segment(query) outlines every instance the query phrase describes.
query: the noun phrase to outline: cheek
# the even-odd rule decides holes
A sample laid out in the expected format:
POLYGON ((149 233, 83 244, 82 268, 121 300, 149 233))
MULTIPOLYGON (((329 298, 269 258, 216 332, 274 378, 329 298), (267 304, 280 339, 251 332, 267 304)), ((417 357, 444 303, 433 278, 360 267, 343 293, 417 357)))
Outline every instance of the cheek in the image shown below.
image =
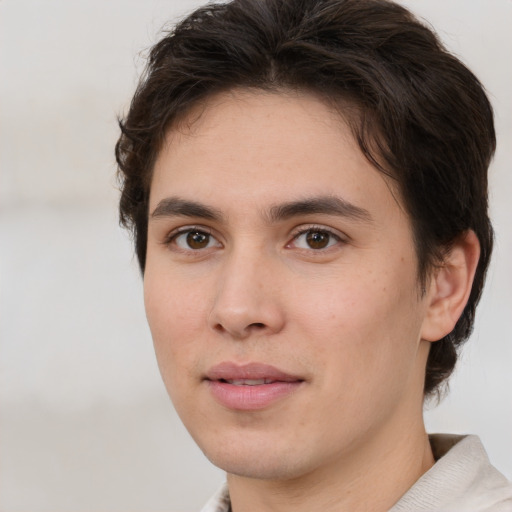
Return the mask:
POLYGON ((307 326, 303 328, 306 337, 315 341, 314 349, 308 352, 313 362, 313 367, 322 370, 316 373, 317 396, 324 396, 325 400, 319 400, 316 404, 319 417, 332 418, 325 427, 336 440, 340 424, 356 435, 392 414, 396 407, 403 399, 415 378, 417 351, 418 326, 415 320, 405 319, 411 312, 410 301, 400 294, 379 293, 356 295, 356 291, 346 288, 347 293, 338 294, 329 304, 311 309, 313 313, 307 326))
POLYGON ((309 323, 311 328, 315 328, 320 336, 337 329, 341 339, 351 337, 353 341, 365 339, 368 332, 381 326, 383 334, 394 326, 396 318, 403 315, 411 301, 410 293, 407 293, 407 286, 391 286, 392 279, 381 275, 380 280, 374 279, 371 270, 366 274, 356 273, 340 276, 332 275, 315 279, 304 283, 302 289, 295 289, 293 294, 288 295, 295 302, 296 316, 309 323))
POLYGON ((195 289, 182 283, 174 277, 167 277, 163 274, 146 273, 144 283, 144 298, 146 314, 152 336, 159 368, 166 385, 170 384, 175 374, 180 371, 188 371, 195 366, 196 362, 194 358, 197 354, 194 348, 200 341, 201 323, 206 322, 205 301, 205 291, 199 287, 195 289))
POLYGON ((177 272, 172 272, 167 269, 147 269, 144 280, 144 299, 147 318, 151 329, 159 338, 163 336, 174 337, 175 333, 197 330, 199 323, 199 319, 204 317, 206 306, 208 302, 209 288, 208 284, 201 280, 191 280, 177 272))
POLYGON ((294 295, 304 298, 297 305, 300 328, 305 334, 304 339, 315 340, 314 358, 319 358, 331 370, 325 373, 325 379, 332 379, 330 384, 339 386, 341 380, 353 389, 368 389, 377 387, 380 380, 389 381, 404 379, 414 363, 422 318, 422 306, 418 301, 415 282, 405 283, 389 275, 381 274, 378 281, 371 272, 364 274, 355 274, 349 279, 336 279, 309 290, 309 294, 301 293, 294 295), (375 386, 367 386, 373 378, 375 386))

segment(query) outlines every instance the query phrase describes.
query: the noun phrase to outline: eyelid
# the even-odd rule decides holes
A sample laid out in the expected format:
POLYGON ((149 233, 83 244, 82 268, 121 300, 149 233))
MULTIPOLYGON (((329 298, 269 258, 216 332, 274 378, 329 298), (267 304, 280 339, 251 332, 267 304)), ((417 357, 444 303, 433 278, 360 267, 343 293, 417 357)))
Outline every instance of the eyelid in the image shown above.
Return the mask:
MULTIPOLYGON (((172 230, 167 234, 162 242, 162 244, 166 246, 170 246, 173 241, 180 235, 195 231, 204 233, 208 235, 217 241, 219 245, 222 245, 218 237, 213 234, 213 230, 207 226, 197 225, 184 225, 186 226, 181 226, 172 230)), ((195 250, 190 249, 191 253, 195 250)))
POLYGON ((348 242, 349 237, 345 234, 337 229, 321 224, 302 224, 293 229, 291 233, 292 238, 304 233, 311 231, 317 231, 326 232, 333 235, 341 240, 347 240, 348 242))
MULTIPOLYGON (((303 224, 293 229, 290 235, 290 240, 286 245, 287 249, 300 236, 313 231, 317 231, 326 233, 337 240, 338 242, 345 243, 349 242, 349 237, 345 234, 336 229, 319 224, 303 224)), ((166 246, 170 246, 177 237, 183 234, 195 231, 202 232, 210 236, 221 246, 223 245, 218 236, 216 236, 211 228, 203 225, 192 224, 178 227, 170 231, 165 237, 161 243, 166 246)), ((322 249, 310 249, 311 251, 322 252, 322 249)), ((191 252, 199 252, 199 250, 190 249, 191 252)), ((333 246, 323 249, 324 251, 333 246)))
MULTIPOLYGON (((335 238, 338 242, 345 243, 349 242, 349 237, 343 233, 335 229, 328 227, 324 225, 314 224, 308 225, 302 225, 294 229, 291 234, 291 240, 287 243, 286 247, 288 247, 300 236, 305 234, 309 232, 313 232, 317 231, 326 233, 335 238)), ((320 252, 323 250, 321 249, 310 249, 311 251, 320 252)), ((322 249, 325 251, 331 247, 326 247, 328 248, 322 249)))
POLYGON ((207 233, 207 234, 211 235, 211 229, 207 227, 199 225, 185 225, 173 229, 165 236, 165 240, 169 241, 176 236, 184 233, 196 230, 207 233))

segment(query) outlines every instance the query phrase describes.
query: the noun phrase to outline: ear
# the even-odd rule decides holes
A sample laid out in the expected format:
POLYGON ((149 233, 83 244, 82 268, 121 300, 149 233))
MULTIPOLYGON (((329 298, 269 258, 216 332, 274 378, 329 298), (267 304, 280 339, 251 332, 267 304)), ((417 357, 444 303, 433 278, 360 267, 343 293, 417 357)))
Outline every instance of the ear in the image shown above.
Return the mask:
POLYGON ((464 309, 469 298, 480 254, 480 245, 477 237, 473 231, 469 230, 460 236, 454 243, 450 251, 446 254, 440 267, 433 272, 427 290, 427 311, 422 326, 421 337, 427 341, 438 341, 452 331, 464 309))

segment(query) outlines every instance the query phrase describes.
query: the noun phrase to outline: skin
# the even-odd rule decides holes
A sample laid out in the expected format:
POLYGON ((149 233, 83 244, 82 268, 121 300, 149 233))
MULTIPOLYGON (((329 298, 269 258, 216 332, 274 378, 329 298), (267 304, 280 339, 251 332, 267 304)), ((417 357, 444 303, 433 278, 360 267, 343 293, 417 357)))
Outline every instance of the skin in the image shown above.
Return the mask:
POLYGON ((411 225, 394 184, 371 166, 360 151, 343 119, 317 98, 309 94, 233 91, 214 96, 169 132, 155 165, 150 197, 147 256, 144 284, 146 311, 163 380, 183 422, 208 459, 227 472, 233 511, 296 510, 388 510, 434 462, 422 418, 424 372, 430 344, 451 330, 466 301, 478 255, 478 243, 471 232, 455 245, 447 264, 432 277, 424 295, 420 291, 411 225), (266 363, 304 379, 296 391, 260 410, 235 411, 216 402, 204 377, 211 367, 225 361, 243 364, 251 362, 266 363), (339 198, 345 206, 344 211, 296 211, 287 216, 271 218, 277 206, 311 198, 339 198), (212 219, 200 209, 175 208, 186 200, 214 212, 212 219))

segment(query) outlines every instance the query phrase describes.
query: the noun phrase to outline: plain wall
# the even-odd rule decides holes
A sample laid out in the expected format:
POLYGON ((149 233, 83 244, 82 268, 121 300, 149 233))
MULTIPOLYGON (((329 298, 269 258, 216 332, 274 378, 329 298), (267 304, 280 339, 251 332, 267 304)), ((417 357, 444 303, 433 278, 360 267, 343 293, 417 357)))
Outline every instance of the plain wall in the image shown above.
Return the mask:
MULTIPOLYGON (((197 510, 223 479, 223 473, 210 465, 182 428, 161 383, 144 314, 141 283, 128 236, 117 225, 115 169, 113 149, 118 133, 116 115, 125 111, 143 65, 142 51, 156 41, 164 21, 176 19, 202 2, 191 1, 3 0, 0 4, 0 492, 1 512, 55 512, 174 511, 197 510)), ((482 80, 495 107, 499 149, 491 169, 491 211, 497 235, 496 248, 475 331, 467 345, 451 384, 451 393, 440 406, 427 412, 428 431, 479 434, 496 466, 512 478, 512 265, 512 172, 512 82, 511 51, 512 1, 506 0, 411 0, 403 2, 432 23, 449 48, 461 57, 482 80)))

